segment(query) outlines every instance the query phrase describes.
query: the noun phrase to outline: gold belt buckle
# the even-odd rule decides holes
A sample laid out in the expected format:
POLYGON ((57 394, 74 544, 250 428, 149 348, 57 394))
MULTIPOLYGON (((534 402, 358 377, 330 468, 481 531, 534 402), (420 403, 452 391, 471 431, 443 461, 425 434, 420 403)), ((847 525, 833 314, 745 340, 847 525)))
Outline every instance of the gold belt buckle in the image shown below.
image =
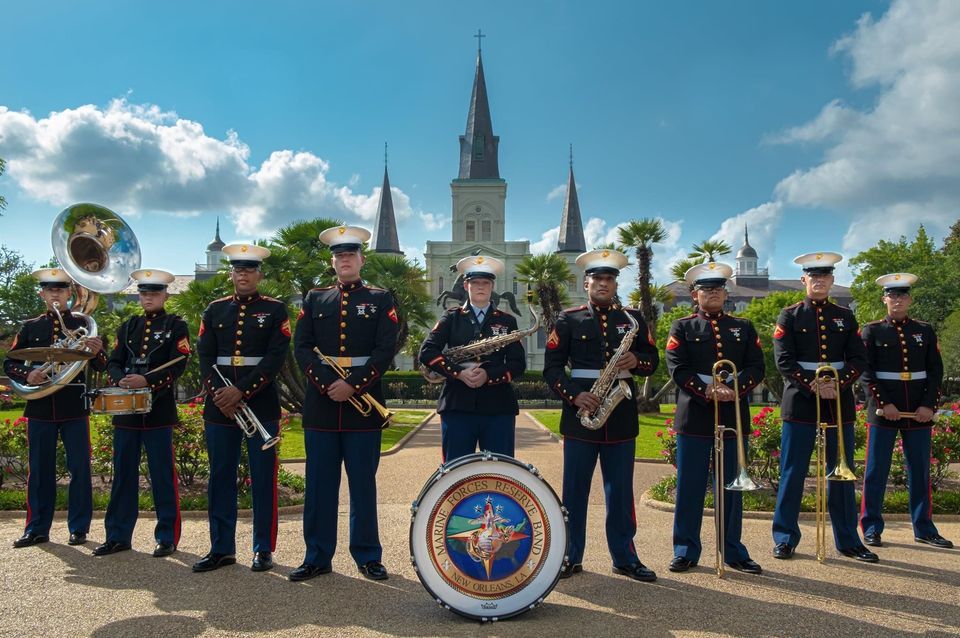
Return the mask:
POLYGON ((352 367, 352 357, 339 356, 336 358, 338 366, 345 367, 352 367))
POLYGON ((909 381, 913 378, 911 372, 908 371, 904 371, 900 373, 900 379, 903 381, 909 381))
POLYGON ((244 357, 235 355, 231 357, 231 365, 239 367, 243 365, 243 361, 244 357))

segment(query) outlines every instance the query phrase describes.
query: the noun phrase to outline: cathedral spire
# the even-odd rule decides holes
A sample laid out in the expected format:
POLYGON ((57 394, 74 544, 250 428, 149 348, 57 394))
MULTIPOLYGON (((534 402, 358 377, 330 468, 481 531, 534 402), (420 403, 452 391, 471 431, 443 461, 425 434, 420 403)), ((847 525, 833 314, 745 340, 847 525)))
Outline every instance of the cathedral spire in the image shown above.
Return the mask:
POLYGON ((570 148, 569 170, 567 191, 558 238, 557 252, 562 253, 566 252, 581 253, 586 251, 582 222, 573 168, 573 154, 571 143, 570 148))
POLYGON ((398 236, 387 167, 387 145, 385 142, 384 161, 384 175, 378 210, 370 245, 373 252, 403 255, 399 247, 398 236))
POLYGON ((459 179, 500 179, 497 156, 499 139, 493 132, 482 60, 482 54, 480 46, 480 38, 486 37, 478 29, 478 51, 475 76, 465 132, 460 138, 460 162, 459 179))
POLYGON ((207 246, 207 252, 213 252, 220 251, 225 245, 220 236, 219 216, 217 217, 215 237, 213 241, 207 246))

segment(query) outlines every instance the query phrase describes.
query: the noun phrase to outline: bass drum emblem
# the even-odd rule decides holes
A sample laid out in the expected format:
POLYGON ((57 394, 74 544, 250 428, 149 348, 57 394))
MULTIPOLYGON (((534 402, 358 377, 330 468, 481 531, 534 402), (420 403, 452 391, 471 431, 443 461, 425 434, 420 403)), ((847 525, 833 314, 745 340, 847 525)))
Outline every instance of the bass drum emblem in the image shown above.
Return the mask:
POLYGON ((410 532, 411 561, 422 584, 439 604, 465 617, 482 621, 494 621, 522 613, 540 604, 556 584, 566 560, 565 552, 567 543, 566 512, 555 492, 540 476, 536 468, 508 456, 484 452, 463 457, 441 466, 426 483, 413 505, 410 532))

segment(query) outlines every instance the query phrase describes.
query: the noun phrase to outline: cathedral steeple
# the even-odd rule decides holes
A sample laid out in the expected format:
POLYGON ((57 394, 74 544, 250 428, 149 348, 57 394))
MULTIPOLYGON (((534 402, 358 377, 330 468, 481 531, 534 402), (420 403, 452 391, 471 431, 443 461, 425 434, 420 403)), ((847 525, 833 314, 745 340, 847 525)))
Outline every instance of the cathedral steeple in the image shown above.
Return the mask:
POLYGON ((557 253, 569 252, 579 254, 586 251, 582 222, 573 168, 572 143, 570 149, 570 158, 567 191, 558 238, 557 253))
POLYGON ((398 236, 387 165, 387 146, 385 142, 384 163, 384 175, 378 210, 375 222, 370 246, 373 252, 404 255, 399 246, 398 236))
POLYGON ((481 37, 486 37, 478 29, 478 51, 475 76, 465 132, 460 138, 460 162, 459 179, 500 179, 498 164, 498 148, 499 138, 493 134, 492 122, 489 107, 482 60, 482 53, 479 43, 481 37))

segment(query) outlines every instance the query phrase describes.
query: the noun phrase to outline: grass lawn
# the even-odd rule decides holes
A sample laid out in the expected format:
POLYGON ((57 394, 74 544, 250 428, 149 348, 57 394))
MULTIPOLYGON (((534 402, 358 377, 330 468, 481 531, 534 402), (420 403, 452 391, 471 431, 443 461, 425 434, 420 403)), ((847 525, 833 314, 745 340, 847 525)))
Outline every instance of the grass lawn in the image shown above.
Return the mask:
POLYGON ((11 410, 0 410, 0 423, 4 423, 7 418, 12 422, 23 415, 23 409, 13 409, 11 410))
MULTIPOLYGON (((402 410, 398 409, 390 427, 382 431, 381 452, 390 448, 425 418, 431 412, 427 410, 402 410)), ((292 418, 290 425, 283 431, 280 454, 281 459, 305 458, 304 438, 301 420, 299 416, 292 418)))
MULTIPOLYGON (((641 414, 639 422, 639 434, 636 440, 635 458, 654 459, 659 459, 661 449, 660 440, 656 435, 658 431, 665 431, 668 427, 665 423, 667 419, 673 418, 676 406, 672 404, 661 404, 659 414, 641 414)), ((531 414, 553 432, 559 434, 559 426, 561 410, 529 410, 531 414)), ((763 406, 751 406, 751 415, 758 413, 763 406)), ((775 408, 776 412, 779 413, 779 408, 775 408)))

